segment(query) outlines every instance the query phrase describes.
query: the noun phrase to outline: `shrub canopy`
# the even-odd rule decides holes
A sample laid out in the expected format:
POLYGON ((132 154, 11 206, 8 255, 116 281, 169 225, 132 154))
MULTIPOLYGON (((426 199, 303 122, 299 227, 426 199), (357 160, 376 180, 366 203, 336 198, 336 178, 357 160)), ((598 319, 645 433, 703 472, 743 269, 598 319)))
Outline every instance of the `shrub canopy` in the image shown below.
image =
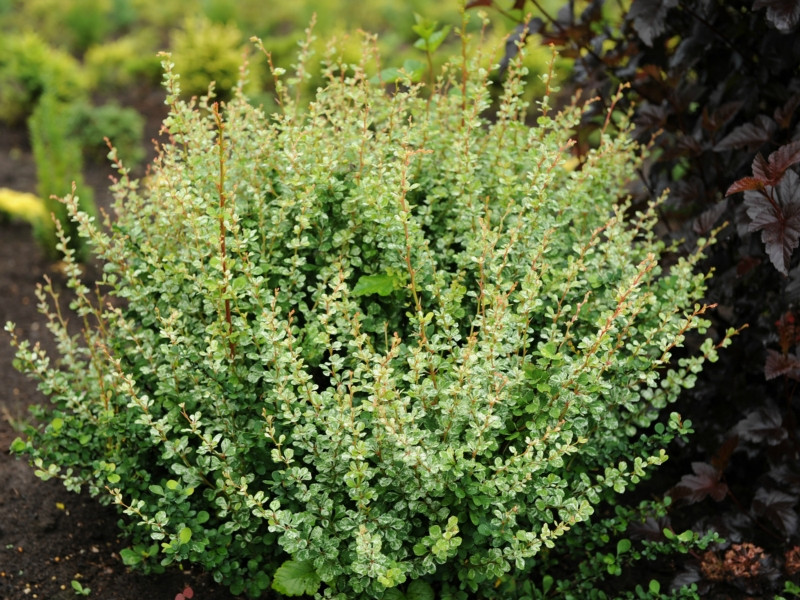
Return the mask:
POLYGON ((625 114, 611 114, 599 148, 577 166, 570 159, 570 133, 584 110, 576 105, 555 116, 542 99, 537 128, 526 127, 521 54, 514 61, 492 120, 486 58, 466 52, 443 69, 432 89, 402 79, 388 91, 365 75, 367 66, 339 64, 333 52, 323 63, 327 84, 307 107, 295 104, 294 91, 306 73, 302 56, 296 77, 277 84, 282 113, 270 120, 245 100, 239 87, 228 104, 185 103, 167 63, 168 138, 145 181, 131 181, 123 168, 115 188, 117 218, 100 230, 67 199, 81 228, 106 266, 94 300, 67 250, 67 261, 84 335, 72 338, 60 313, 50 315, 61 353, 55 362, 19 339, 19 366, 40 378, 52 401, 44 428, 32 428, 13 448, 29 454, 43 477, 56 476, 124 508, 133 545, 124 553, 127 563, 149 566, 189 560, 200 564, 233 590, 257 595, 269 585, 286 594, 317 593, 319 597, 397 597, 395 587, 439 585, 445 594, 491 587, 497 578, 531 565, 539 552, 591 515, 597 502, 636 483, 650 466, 665 461, 664 446, 685 428, 677 415, 649 428, 716 348, 708 339, 696 355, 670 368, 672 353, 692 330, 706 328, 699 304, 707 275, 692 272, 704 248, 664 269, 658 263, 666 248, 654 237, 655 203, 646 213, 627 215, 624 189, 639 161, 640 149, 629 139, 625 114))

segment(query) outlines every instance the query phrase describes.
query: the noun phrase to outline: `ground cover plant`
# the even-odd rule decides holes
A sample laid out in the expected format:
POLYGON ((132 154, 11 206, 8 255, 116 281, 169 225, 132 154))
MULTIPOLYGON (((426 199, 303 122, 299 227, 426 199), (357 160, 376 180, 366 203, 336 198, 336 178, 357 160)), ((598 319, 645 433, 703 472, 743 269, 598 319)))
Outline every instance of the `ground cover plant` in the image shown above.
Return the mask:
MULTIPOLYGON (((199 564, 236 592, 257 596, 270 586, 283 594, 378 598, 438 592, 443 597, 489 596, 513 569, 523 572, 594 513, 594 506, 635 485, 662 461, 668 441, 689 431, 689 424, 664 411, 728 337, 709 338, 673 364, 673 354, 691 332, 705 333, 707 305, 700 303, 708 275, 695 271, 714 234, 665 269, 658 260, 668 249, 654 234, 658 202, 632 214, 624 188, 642 157, 624 113, 609 111, 600 146, 574 171, 569 136, 586 108, 579 104, 555 115, 546 96, 537 107, 539 127, 528 128, 521 52, 509 64, 501 103, 492 122, 482 117, 490 102, 488 60, 466 49, 428 87, 409 78, 393 82, 391 94, 369 75, 375 42, 368 38, 361 64, 343 64, 332 46, 322 65, 327 84, 308 106, 297 102, 297 91, 308 72, 304 55, 292 79, 274 69, 281 114, 271 119, 247 102, 239 85, 229 103, 181 100, 178 79, 167 66, 168 138, 144 182, 133 181, 120 164, 114 219, 100 230, 72 196, 66 200, 82 234, 106 266, 95 293, 87 288, 66 238, 61 244, 83 334, 71 336, 49 283, 38 294, 60 348, 55 358, 13 335, 19 367, 38 378, 53 404, 36 412, 45 425, 31 428, 11 449, 29 455, 42 478, 61 478, 69 489, 84 489, 124 510, 131 547, 122 555, 128 564, 152 570, 187 561, 199 564)), ((690 531, 679 542, 697 541, 690 531)))
MULTIPOLYGON (((575 58, 574 82, 610 102, 620 84, 629 84, 626 100, 636 105, 637 139, 654 141, 652 161, 640 172, 643 199, 670 189, 661 213, 664 238, 690 240, 725 220, 731 224, 709 258, 719 273, 709 287, 709 297, 722 305, 715 318, 719 327, 748 325, 718 366, 703 373, 684 401, 700 435, 679 453, 684 470, 653 493, 675 496, 670 519, 699 530, 715 529, 729 541, 713 550, 679 562, 679 582, 695 581, 703 594, 771 595, 799 582, 796 471, 798 458, 796 329, 798 290, 797 213, 800 130, 798 123, 798 20, 800 5, 796 2, 637 1, 628 5, 598 1, 569 3, 527 23, 523 13, 539 3, 478 1, 469 4, 496 7, 517 21, 518 30, 535 30, 575 58)), ((589 148, 604 114, 587 114, 579 131, 579 148, 589 148)))

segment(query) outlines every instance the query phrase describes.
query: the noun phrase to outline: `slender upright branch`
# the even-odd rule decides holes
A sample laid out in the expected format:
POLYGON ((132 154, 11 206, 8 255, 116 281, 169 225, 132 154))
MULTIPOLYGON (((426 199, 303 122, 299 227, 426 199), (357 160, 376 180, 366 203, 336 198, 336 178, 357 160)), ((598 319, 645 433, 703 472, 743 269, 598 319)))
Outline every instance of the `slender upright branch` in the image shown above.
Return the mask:
POLYGON ((222 293, 224 297, 225 319, 228 325, 229 347, 231 360, 235 355, 235 348, 232 338, 233 330, 231 314, 230 298, 227 297, 228 287, 228 273, 226 257, 226 236, 227 232, 224 217, 224 213, 226 205, 225 180, 224 124, 219 109, 219 103, 214 103, 213 110, 218 132, 218 138, 219 174, 217 184, 219 196, 219 243, 221 267, 223 278, 222 293))

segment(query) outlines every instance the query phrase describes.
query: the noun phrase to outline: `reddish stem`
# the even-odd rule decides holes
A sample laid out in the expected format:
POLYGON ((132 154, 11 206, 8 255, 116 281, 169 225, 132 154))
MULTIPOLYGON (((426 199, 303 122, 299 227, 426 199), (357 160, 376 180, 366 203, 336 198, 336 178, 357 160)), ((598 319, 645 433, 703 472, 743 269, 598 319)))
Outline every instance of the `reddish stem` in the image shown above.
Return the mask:
MULTIPOLYGON (((224 188, 225 180, 224 137, 224 124, 219 111, 219 104, 215 103, 213 107, 213 112, 218 130, 219 172, 219 178, 217 185, 219 196, 219 242, 221 263, 221 267, 223 275, 223 295, 227 296, 227 280, 226 245, 226 227, 224 221, 224 211, 226 203, 226 196, 224 188)), ((232 360, 235 355, 235 347, 231 337, 233 329, 232 322, 230 302, 229 298, 225 296, 225 319, 228 325, 230 355, 232 360)))

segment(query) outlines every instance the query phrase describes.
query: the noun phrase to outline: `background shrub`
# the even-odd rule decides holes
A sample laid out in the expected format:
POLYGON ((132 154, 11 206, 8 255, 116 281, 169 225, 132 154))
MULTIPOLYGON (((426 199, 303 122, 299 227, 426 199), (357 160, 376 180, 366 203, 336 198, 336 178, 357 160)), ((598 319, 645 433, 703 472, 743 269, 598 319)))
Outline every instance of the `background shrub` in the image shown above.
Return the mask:
POLYGON ((67 29, 70 35, 70 47, 77 53, 81 55, 91 46, 102 42, 110 32, 113 25, 112 14, 112 0, 73 0, 67 5, 63 15, 63 24, 67 29))
POLYGON ((132 24, 137 15, 131 0, 10 0, 12 8, 4 17, 2 25, 9 31, 21 31, 32 30, 52 44, 80 57, 89 47, 103 42, 123 31, 132 24))
POLYGON ((141 30, 89 48, 84 57, 84 64, 93 88, 109 93, 119 92, 119 90, 154 87, 159 82, 161 73, 160 59, 157 55, 159 49, 159 36, 151 30, 141 30))
POLYGON ((107 235, 69 198, 70 210, 106 266, 94 302, 67 245, 62 243, 79 316, 88 324, 79 342, 56 314, 50 322, 62 350, 57 363, 18 339, 18 367, 38 377, 53 403, 41 428, 31 427, 12 450, 29 454, 41 477, 61 477, 69 489, 81 488, 121 506, 131 519, 125 528, 133 540, 124 560, 144 567, 187 560, 201 564, 235 592, 258 595, 270 585, 283 594, 380 598, 438 587, 447 598, 469 590, 491 595, 498 580, 529 567, 571 529, 592 516, 594 506, 637 483, 666 458, 663 447, 688 429, 678 416, 660 414, 717 351, 710 337, 672 369, 671 356, 691 331, 705 331, 705 274, 693 272, 710 239, 665 271, 658 263, 666 247, 653 236, 657 203, 634 215, 620 199, 641 157, 624 114, 611 112, 598 149, 589 152, 580 170, 568 169, 570 132, 581 120, 581 106, 555 116, 542 99, 537 128, 528 129, 521 54, 511 62, 497 117, 490 122, 481 116, 491 103, 485 56, 446 65, 431 91, 405 80, 391 96, 370 80, 372 47, 358 67, 339 63, 334 50, 322 64, 327 84, 308 107, 295 105, 293 85, 308 77, 303 56, 295 78, 277 86, 282 115, 271 120, 236 93, 226 106, 183 103, 176 77, 168 73, 170 137, 142 188, 123 171, 115 187, 117 219, 107 235))
POLYGON ((33 194, 20 192, 6 188, 0 188, 0 220, 4 221, 10 218, 22 220, 31 224, 35 232, 45 227, 45 223, 49 223, 49 215, 45 212, 44 205, 38 196, 33 194))
MULTIPOLYGON (((235 25, 214 23, 204 16, 192 16, 185 19, 183 26, 172 33, 170 46, 174 57, 176 67, 181 74, 181 90, 188 96, 200 96, 208 93, 208 86, 211 81, 215 82, 215 92, 222 100, 230 98, 234 87, 239 79, 239 70, 246 47, 241 33, 235 25)), ((254 87, 258 85, 259 78, 257 70, 251 67, 249 83, 254 87)))
POLYGON ((16 124, 22 122, 29 117, 41 97, 46 94, 63 103, 86 97, 86 81, 80 65, 76 59, 64 52, 50 46, 34 33, 4 33, 0 38, 0 120, 10 124, 16 124))
POLYGON ((118 159, 131 168, 137 166, 144 158, 143 138, 144 118, 132 108, 124 108, 113 102, 98 106, 80 104, 72 105, 67 115, 67 128, 70 136, 91 160, 103 162, 107 161, 108 149, 106 138, 116 147, 118 159))
MULTIPOLYGON (((37 192, 44 204, 46 215, 51 214, 78 251, 78 256, 85 259, 85 241, 77 235, 76 225, 67 216, 67 209, 59 199, 76 192, 80 209, 90 215, 95 214, 92 190, 83 182, 82 173, 83 160, 81 147, 70 129, 70 107, 47 93, 40 100, 29 120, 32 147, 37 169, 37 192)), ((56 230, 53 222, 48 219, 40 226, 33 231, 42 247, 53 259, 58 255, 56 230)))
MULTIPOLYGON (((126 104, 148 90, 160 75, 157 51, 170 49, 182 75, 186 78, 183 88, 186 94, 203 94, 209 79, 217 80, 223 96, 238 77, 237 69, 241 61, 242 42, 254 35, 263 38, 276 67, 290 68, 299 41, 305 40, 304 28, 316 12, 318 28, 326 40, 335 36, 344 59, 357 64, 360 52, 359 29, 380 32, 379 45, 383 59, 381 68, 399 68, 409 61, 426 61, 414 44, 419 37, 414 32, 416 14, 447 27, 458 25, 461 2, 428 3, 422 0, 409 0, 401 4, 385 1, 366 4, 349 0, 332 0, 323 4, 307 0, 285 3, 273 3, 267 11, 260 1, 207 0, 200 3, 183 0, 33 0, 29 2, 9 1, 10 8, 4 12, 0 5, 0 31, 13 36, 18 31, 34 31, 51 45, 68 51, 84 63, 91 92, 104 98, 116 97, 126 104), (358 21, 351 17, 358 12, 358 21)), ((270 102, 271 86, 271 80, 262 81, 262 67, 254 63, 251 67, 249 94, 256 104, 262 103, 271 111, 276 108, 270 102)), ((535 46, 526 55, 526 66, 537 74, 547 71, 552 52, 544 46, 535 46)), ((451 35, 443 40, 442 50, 432 57, 437 71, 446 55, 456 47, 458 41, 451 35)), ((487 43, 501 43, 506 29, 488 27, 484 33, 487 43)), ((544 87, 534 78, 526 96, 530 100, 544 94, 544 87)), ((324 83, 317 65, 308 65, 314 78, 308 83, 311 90, 324 83)), ((568 62, 559 60, 555 70, 559 75, 568 70, 568 62)), ((315 52, 324 52, 325 43, 321 41, 314 45, 315 52)), ((559 0, 546 0, 541 6, 552 7, 559 0)))

